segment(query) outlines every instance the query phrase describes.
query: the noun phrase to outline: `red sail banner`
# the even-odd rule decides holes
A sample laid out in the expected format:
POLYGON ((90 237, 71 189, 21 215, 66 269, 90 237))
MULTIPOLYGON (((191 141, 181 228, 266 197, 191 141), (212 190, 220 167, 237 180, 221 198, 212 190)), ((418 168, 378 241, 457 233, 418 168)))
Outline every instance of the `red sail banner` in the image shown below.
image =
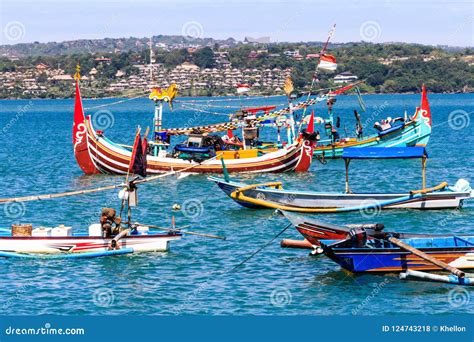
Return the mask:
POLYGON ((422 116, 430 127, 432 126, 432 120, 430 108, 426 90, 424 83, 422 86, 422 93, 421 110, 421 114, 422 116))
POLYGON ((74 114, 73 133, 73 143, 74 153, 79 166, 87 174, 94 174, 99 172, 91 158, 88 148, 87 135, 84 115, 81 96, 78 79, 76 79, 75 90, 75 101, 74 114))
POLYGON ((73 142, 74 150, 76 150, 77 145, 82 142, 86 135, 81 133, 86 130, 79 126, 84 123, 84 115, 81 97, 78 81, 76 81, 75 86, 75 100, 74 115, 73 138, 73 142))

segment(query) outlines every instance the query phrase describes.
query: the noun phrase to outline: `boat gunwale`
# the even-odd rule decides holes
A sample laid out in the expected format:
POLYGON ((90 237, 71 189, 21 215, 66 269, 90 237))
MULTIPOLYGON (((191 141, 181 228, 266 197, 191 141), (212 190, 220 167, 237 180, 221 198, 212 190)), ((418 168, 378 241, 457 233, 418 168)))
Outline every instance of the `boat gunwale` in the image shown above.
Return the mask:
MULTIPOLYGON (((82 236, 78 235, 68 236, 5 236, 0 235, 0 240, 80 240, 85 239, 104 240, 104 241, 113 239, 113 237, 109 237, 105 238, 100 236, 92 236, 86 235, 82 236)), ((176 232, 178 233, 163 233, 141 234, 128 235, 122 239, 136 239, 159 238, 169 238, 182 237, 182 233, 176 232)))

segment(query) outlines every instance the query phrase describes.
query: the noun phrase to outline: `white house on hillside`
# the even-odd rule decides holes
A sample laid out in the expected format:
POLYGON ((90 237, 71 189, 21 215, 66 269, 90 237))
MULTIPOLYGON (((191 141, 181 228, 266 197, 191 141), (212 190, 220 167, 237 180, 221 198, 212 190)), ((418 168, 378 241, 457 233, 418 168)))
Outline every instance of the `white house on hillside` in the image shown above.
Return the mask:
POLYGON ((334 77, 334 83, 343 83, 356 81, 359 78, 355 75, 354 75, 350 72, 342 72, 334 77))

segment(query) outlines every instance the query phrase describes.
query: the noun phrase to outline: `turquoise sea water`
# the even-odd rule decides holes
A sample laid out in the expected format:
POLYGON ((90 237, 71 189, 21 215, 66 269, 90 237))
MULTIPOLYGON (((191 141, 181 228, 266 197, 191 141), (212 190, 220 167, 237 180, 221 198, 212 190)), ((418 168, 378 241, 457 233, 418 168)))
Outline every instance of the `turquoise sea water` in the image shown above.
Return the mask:
MULTIPOLYGON (((310 257, 306 251, 282 249, 279 245, 281 238, 301 238, 293 227, 236 270, 231 269, 269 241, 288 224, 269 210, 251 210, 242 208, 229 199, 202 174, 181 179, 170 177, 142 186, 140 190, 140 206, 133 212, 136 220, 159 225, 170 224, 173 204, 193 203, 195 211, 175 213, 178 226, 189 225, 195 231, 227 236, 226 242, 189 236, 172 243, 170 252, 76 261, 0 260, 0 285, 2 314, 119 315, 229 314, 234 315, 296 315, 432 313, 474 313, 474 291, 449 285, 401 281, 394 275, 350 275, 325 257, 310 257)), ((58 192, 118 183, 122 178, 108 175, 84 176, 73 157, 71 136, 73 100, 2 100, 0 104, 0 175, 1 197, 58 192)), ((434 129, 429 146, 428 183, 434 185, 444 180, 452 184, 461 177, 474 183, 474 116, 474 94, 430 95, 434 129)), ((119 205, 116 192, 108 192, 0 208, 0 226, 7 228, 14 222, 30 222, 38 226, 72 225, 76 231, 86 231, 89 224, 96 221, 101 207, 119 205)), ((387 229, 412 232, 438 232, 473 233, 473 204, 469 203, 460 211, 385 211, 372 218, 364 218, 358 213, 319 216, 322 220, 338 223, 383 222, 387 229)), ((393 161, 354 161, 351 165, 351 182, 353 191, 393 191, 419 188, 421 184, 420 161, 393 161)), ((136 125, 151 125, 153 106, 147 99, 139 99, 85 111, 98 117, 96 125, 115 141, 131 145, 136 125)), ((246 181, 283 181, 286 188, 340 191, 344 190, 344 165, 337 159, 325 165, 315 162, 307 174, 266 174, 233 176, 246 181)), ((405 109, 411 114, 419 103, 419 95, 366 95, 367 112, 361 115, 369 128, 380 118, 402 116, 405 109)), ((168 127, 185 126, 225 121, 227 116, 184 109, 177 101, 174 112, 165 111, 164 125, 168 127)), ((339 97, 334 109, 351 135, 354 124, 352 109, 358 105, 355 96, 339 97)), ((205 111, 228 113, 232 108, 213 107, 218 105, 239 106, 239 101, 211 102, 198 98, 205 111)), ((283 97, 264 100, 242 100, 247 105, 280 104, 285 102, 283 97)), ((117 101, 113 99, 85 100, 84 107, 95 107, 117 101)), ((325 105, 315 106, 316 115, 324 116, 325 105)), ((267 136, 275 135, 270 128, 267 136)))

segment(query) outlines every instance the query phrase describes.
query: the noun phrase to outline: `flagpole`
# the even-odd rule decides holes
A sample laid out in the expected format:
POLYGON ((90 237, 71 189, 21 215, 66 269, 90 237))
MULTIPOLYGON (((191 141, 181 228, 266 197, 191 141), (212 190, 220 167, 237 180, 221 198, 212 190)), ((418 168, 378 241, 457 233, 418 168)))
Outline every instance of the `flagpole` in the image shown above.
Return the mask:
MULTIPOLYGON (((309 101, 311 94, 315 81, 317 78, 319 67, 319 63, 321 59, 321 56, 326 52, 328 44, 335 31, 336 25, 337 24, 334 24, 332 29, 329 31, 327 39, 325 43, 320 51, 319 56, 314 73, 313 74, 312 80, 306 101, 309 101)), ((305 107, 303 111, 299 127, 298 126, 298 131, 300 131, 302 126, 302 123, 306 113, 307 109, 307 107, 305 107)))
MULTIPOLYGON (((129 184, 130 171, 133 165, 134 159, 135 159, 134 155, 138 146, 137 145, 137 140, 141 130, 140 126, 137 127, 137 128, 135 137, 133 145, 132 154, 128 167, 125 182, 128 191, 129 189, 129 184)), ((121 218, 125 203, 125 195, 122 199, 120 212, 119 214, 119 218, 120 216, 121 218)))
MULTIPOLYGON (((328 44, 335 31, 336 25, 334 23, 333 27, 328 34, 327 40, 320 51, 319 58, 315 69, 310 87, 306 101, 308 101, 311 95, 312 90, 314 86, 314 84, 318 74, 319 64, 322 55, 326 52, 328 44)), ((306 111, 307 107, 305 107, 302 115, 302 119, 304 118, 306 111)))

